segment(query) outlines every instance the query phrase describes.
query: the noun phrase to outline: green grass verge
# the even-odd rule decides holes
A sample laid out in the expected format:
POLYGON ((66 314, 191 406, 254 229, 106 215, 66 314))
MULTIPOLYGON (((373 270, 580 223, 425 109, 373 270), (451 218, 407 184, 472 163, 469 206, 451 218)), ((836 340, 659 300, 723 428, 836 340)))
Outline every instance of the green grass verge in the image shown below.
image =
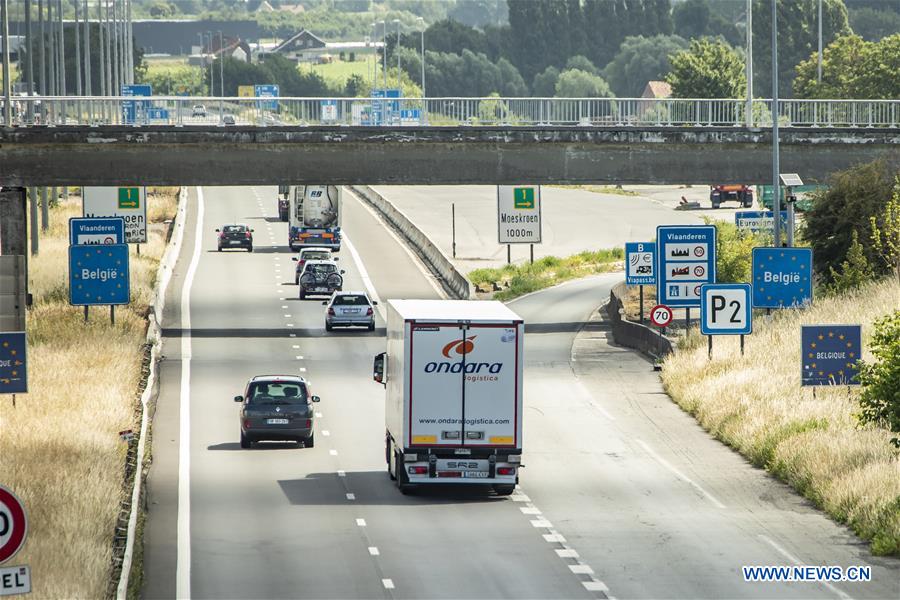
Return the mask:
MULTIPOLYGON (((357 56, 354 62, 338 60, 336 56, 334 62, 326 64, 299 63, 298 67, 301 72, 312 72, 318 74, 327 82, 329 86, 343 88, 352 75, 359 75, 365 80, 371 79, 370 66, 375 59, 370 55, 357 56)), ((377 70, 380 74, 380 64, 376 64, 377 70)))
POLYGON ((540 259, 531 264, 507 265, 500 268, 485 268, 473 270, 468 276, 471 282, 482 289, 493 289, 497 287, 502 288, 493 294, 493 298, 499 300, 507 300, 570 280, 598 273, 610 272, 619 267, 624 257, 624 250, 619 248, 594 251, 585 251, 569 257, 561 258, 549 256, 540 259))

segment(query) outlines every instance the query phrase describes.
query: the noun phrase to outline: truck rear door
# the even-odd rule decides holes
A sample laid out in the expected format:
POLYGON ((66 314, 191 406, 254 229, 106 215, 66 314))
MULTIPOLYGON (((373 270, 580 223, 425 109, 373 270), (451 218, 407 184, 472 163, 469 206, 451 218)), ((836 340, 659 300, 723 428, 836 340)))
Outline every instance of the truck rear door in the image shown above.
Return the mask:
POLYGON ((412 446, 483 446, 488 447, 517 446, 518 372, 519 328, 514 325, 471 324, 464 328, 457 324, 433 324, 415 323, 411 325, 410 375, 410 412, 408 439, 412 446))

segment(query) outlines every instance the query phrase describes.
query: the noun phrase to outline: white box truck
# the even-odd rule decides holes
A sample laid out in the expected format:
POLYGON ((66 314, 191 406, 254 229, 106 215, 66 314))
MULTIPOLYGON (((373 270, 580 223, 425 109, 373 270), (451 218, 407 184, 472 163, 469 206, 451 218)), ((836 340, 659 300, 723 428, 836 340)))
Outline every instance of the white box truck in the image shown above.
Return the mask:
POLYGON ((388 300, 387 351, 375 356, 374 379, 386 387, 386 458, 389 474, 403 494, 414 484, 488 484, 501 496, 512 493, 518 480, 522 449, 523 361, 524 324, 523 319, 499 301, 420 300, 388 300))
POLYGON ((292 251, 308 247, 317 247, 328 248, 336 252, 341 249, 341 196, 342 190, 341 186, 291 185, 288 194, 289 210, 288 244, 292 251))

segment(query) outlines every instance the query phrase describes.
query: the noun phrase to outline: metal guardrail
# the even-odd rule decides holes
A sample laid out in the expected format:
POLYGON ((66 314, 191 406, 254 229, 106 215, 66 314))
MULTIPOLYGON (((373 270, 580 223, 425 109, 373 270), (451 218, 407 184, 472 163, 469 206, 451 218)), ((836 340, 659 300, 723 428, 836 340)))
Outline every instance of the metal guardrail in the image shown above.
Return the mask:
MULTIPOLYGON (((397 99, 284 97, 280 98, 212 97, 85 97, 67 96, 63 97, 16 97, 13 101, 13 126, 118 125, 152 126, 217 125, 240 125, 271 126, 322 125, 375 126, 529 126, 623 126, 746 127, 768 127, 772 125, 772 100, 754 100, 748 120, 746 99, 547 98, 403 98, 397 99)), ((829 127, 833 128, 900 127, 900 100, 779 100, 779 125, 790 127, 829 127)))

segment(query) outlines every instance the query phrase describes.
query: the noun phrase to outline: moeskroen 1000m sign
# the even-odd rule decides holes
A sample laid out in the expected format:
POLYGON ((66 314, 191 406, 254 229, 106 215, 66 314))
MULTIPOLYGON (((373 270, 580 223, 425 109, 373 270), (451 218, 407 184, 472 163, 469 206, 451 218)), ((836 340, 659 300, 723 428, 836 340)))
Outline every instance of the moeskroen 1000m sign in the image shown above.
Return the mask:
POLYGON ((526 243, 532 244, 541 242, 540 186, 534 185, 519 185, 517 186, 498 186, 498 244, 526 243))

